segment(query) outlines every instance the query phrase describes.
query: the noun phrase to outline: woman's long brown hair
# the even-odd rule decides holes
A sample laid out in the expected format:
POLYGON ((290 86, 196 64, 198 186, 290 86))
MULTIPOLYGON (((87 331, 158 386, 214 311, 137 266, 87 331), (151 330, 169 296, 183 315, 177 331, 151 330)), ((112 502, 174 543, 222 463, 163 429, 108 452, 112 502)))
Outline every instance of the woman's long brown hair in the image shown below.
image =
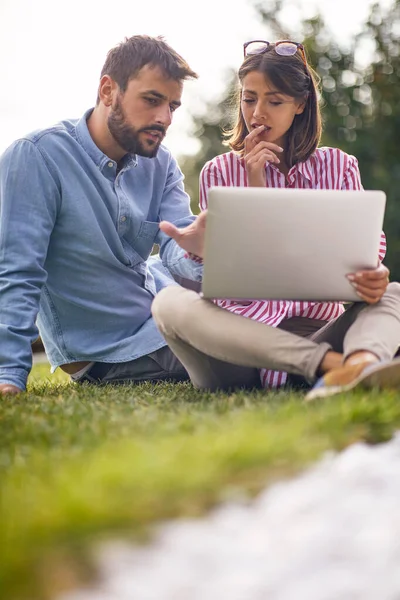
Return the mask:
POLYGON ((244 140, 249 133, 244 120, 241 109, 241 85, 246 75, 251 72, 256 71, 264 74, 266 81, 273 85, 276 90, 297 100, 305 103, 304 111, 296 116, 286 136, 285 149, 285 157, 287 165, 290 169, 296 163, 306 161, 317 148, 320 141, 322 127, 318 96, 318 76, 309 65, 305 65, 301 54, 298 50, 294 56, 281 56, 276 53, 272 44, 265 53, 247 56, 239 69, 238 75, 240 84, 235 100, 236 124, 225 133, 225 143, 229 145, 231 149, 241 155, 244 151, 244 140))

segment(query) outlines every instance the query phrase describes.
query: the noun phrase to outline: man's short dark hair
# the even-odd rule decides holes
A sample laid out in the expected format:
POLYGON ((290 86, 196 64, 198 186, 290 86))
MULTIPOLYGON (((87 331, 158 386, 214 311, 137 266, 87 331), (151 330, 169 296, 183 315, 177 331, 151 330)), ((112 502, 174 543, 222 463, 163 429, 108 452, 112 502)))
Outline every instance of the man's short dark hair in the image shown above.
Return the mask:
POLYGON ((199 76, 191 69, 186 61, 173 49, 167 44, 161 36, 153 37, 145 35, 136 35, 126 39, 109 51, 104 65, 101 72, 101 77, 108 75, 117 83, 123 93, 126 91, 129 81, 134 78, 144 66, 151 65, 155 67, 159 67, 166 77, 178 81, 186 80, 190 78, 194 79, 199 76))

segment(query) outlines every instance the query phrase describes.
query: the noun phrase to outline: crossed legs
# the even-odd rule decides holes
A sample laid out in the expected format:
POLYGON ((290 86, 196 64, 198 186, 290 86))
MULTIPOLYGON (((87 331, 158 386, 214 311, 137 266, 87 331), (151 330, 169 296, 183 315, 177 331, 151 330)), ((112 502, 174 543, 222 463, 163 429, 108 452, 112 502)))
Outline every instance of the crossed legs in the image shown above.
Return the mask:
POLYGON ((196 292, 176 286, 167 287, 158 294, 153 302, 152 311, 156 323, 171 349, 188 372, 194 386, 201 389, 225 389, 237 387, 251 387, 259 385, 258 369, 263 368, 286 371, 292 374, 303 376, 309 383, 313 383, 319 374, 335 368, 361 351, 369 353, 381 361, 390 360, 395 355, 400 343, 400 285, 392 282, 378 304, 355 303, 342 315, 319 330, 310 339, 233 314, 202 298, 196 292))

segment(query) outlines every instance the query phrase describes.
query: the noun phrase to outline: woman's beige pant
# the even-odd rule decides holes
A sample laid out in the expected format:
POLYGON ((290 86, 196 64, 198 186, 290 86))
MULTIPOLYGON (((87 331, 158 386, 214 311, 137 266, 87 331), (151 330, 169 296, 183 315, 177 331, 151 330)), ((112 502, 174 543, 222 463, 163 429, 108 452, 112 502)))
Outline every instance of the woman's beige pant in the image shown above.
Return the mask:
MULTIPOLYGON (((275 328, 232 313, 203 298, 196 292, 177 286, 170 286, 162 290, 153 301, 152 312, 156 323, 171 349, 187 370, 195 387, 210 390, 259 385, 259 368, 265 368, 302 376, 311 384, 316 380, 318 368, 326 352, 331 349, 342 354, 346 357, 358 350, 370 351, 383 361, 392 359, 400 346, 400 283, 390 283, 385 294, 377 304, 369 305, 362 302, 352 304, 341 316, 331 321, 307 338, 284 329, 291 327, 275 328)), ((283 323, 289 324, 290 318, 283 323)))

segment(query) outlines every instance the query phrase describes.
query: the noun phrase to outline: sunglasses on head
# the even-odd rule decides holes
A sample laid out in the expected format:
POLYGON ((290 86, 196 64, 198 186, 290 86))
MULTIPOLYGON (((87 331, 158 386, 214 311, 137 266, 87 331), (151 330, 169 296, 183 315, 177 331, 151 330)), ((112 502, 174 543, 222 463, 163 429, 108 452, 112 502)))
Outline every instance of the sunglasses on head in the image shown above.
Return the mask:
POLYGON ((297 50, 300 50, 304 64, 307 65, 304 47, 302 44, 288 40, 283 40, 273 43, 262 40, 255 40, 244 43, 244 55, 245 57, 258 54, 262 54, 268 51, 268 50, 272 45, 276 53, 281 56, 292 56, 296 54, 297 50))

